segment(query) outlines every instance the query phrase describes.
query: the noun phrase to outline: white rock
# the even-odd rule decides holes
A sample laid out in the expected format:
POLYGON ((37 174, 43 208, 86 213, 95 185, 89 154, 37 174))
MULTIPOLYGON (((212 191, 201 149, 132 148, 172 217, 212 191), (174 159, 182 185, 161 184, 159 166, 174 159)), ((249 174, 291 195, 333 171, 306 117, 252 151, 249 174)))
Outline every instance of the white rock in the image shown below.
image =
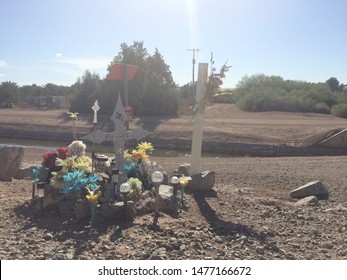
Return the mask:
POLYGON ((319 199, 321 199, 328 198, 329 194, 327 190, 321 182, 317 180, 318 181, 312 181, 300 187, 295 189, 290 192, 290 196, 293 198, 302 198, 310 196, 315 196, 319 199))

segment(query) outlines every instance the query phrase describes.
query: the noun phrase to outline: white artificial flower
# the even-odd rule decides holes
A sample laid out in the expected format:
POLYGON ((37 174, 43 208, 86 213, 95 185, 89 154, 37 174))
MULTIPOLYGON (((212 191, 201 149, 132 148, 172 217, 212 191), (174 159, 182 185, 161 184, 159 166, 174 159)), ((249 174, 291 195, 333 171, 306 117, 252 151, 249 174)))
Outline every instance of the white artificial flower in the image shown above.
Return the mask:
POLYGON ((86 145, 81 141, 75 140, 77 141, 73 141, 67 148, 70 155, 75 156, 81 156, 85 155, 86 145))

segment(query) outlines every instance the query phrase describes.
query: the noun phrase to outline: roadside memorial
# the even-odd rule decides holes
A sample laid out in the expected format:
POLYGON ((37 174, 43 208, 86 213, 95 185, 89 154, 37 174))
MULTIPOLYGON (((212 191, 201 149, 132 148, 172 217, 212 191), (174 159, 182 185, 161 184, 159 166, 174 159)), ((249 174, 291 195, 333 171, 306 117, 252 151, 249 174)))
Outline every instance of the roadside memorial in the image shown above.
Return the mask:
POLYGON ((172 186, 165 186, 165 195, 159 191, 160 184, 151 178, 153 174, 161 174, 161 178, 167 177, 166 172, 155 162, 150 161, 149 157, 155 148, 148 142, 142 142, 130 150, 125 150, 126 140, 132 138, 139 140, 151 133, 141 128, 133 132, 125 130, 125 123, 126 115, 120 95, 111 119, 114 123, 114 132, 104 132, 97 129, 97 114, 101 107, 96 100, 91 108, 94 114, 92 132, 80 139, 89 141, 93 143, 92 158, 88 157, 86 153, 86 146, 81 140, 76 140, 66 147, 59 148, 55 151, 46 152, 43 156, 43 161, 41 165, 33 169, 32 176, 33 185, 32 200, 36 209, 44 215, 47 208, 54 207, 58 209, 60 216, 79 220, 90 217, 91 224, 95 225, 100 217, 104 219, 115 219, 128 220, 136 216, 135 204, 141 204, 142 193, 155 191, 156 207, 149 210, 154 214, 157 224, 159 211, 178 211, 178 199, 173 195, 172 186), (106 141, 112 141, 114 145, 114 157, 95 154, 95 145, 106 141))
POLYGON ((196 102, 194 110, 191 163, 184 172, 179 169, 174 172, 170 178, 160 165, 149 158, 154 149, 151 143, 145 141, 138 143, 141 139, 152 133, 141 128, 130 132, 127 122, 133 113, 128 106, 126 111, 120 94, 118 94, 117 102, 111 118, 115 128, 110 132, 105 132, 97 128, 99 107, 97 99, 91 107, 93 114, 93 125, 91 133, 76 140, 76 127, 77 113, 68 112, 73 121, 73 142, 66 147, 44 153, 42 165, 32 169, 32 180, 33 184, 32 201, 35 207, 41 214, 45 215, 45 208, 54 207, 58 209, 60 216, 80 220, 90 217, 90 222, 94 227, 100 219, 117 220, 123 220, 127 221, 138 215, 153 213, 153 229, 157 228, 159 223, 159 212, 163 211, 177 214, 179 206, 189 210, 184 198, 185 191, 194 190, 208 190, 213 187, 215 179, 215 171, 209 171, 201 172, 201 151, 203 135, 203 118, 204 108, 211 100, 214 94, 218 92, 221 81, 228 68, 225 64, 220 73, 216 74, 211 69, 211 75, 207 75, 208 64, 202 62, 199 67, 196 102), (108 156, 96 153, 96 145, 104 142, 113 142, 113 156, 108 156), (92 143, 91 159, 86 152, 86 146, 83 141, 88 141, 92 143), (132 147, 127 149, 127 142, 130 138, 136 140, 137 144, 136 148, 132 147))

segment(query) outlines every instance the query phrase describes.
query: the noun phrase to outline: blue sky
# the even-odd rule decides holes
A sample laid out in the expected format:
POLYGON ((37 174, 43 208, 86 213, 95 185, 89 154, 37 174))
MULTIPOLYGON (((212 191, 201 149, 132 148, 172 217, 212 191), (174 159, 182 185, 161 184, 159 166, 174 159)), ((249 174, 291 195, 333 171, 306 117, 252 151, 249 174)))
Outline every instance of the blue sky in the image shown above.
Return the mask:
POLYGON ((224 87, 234 87, 242 77, 259 73, 281 76, 285 79, 313 82, 323 82, 334 76, 342 83, 347 84, 347 0, 176 0, 5 0, 0 0, 0 82, 7 81, 15 82, 20 86, 24 85, 53 83, 59 85, 72 85, 87 70, 99 74, 102 79, 106 76, 106 67, 118 53, 123 42, 130 45, 135 41, 142 41, 151 55, 157 47, 170 68, 175 82, 182 85, 192 81, 192 53, 186 49, 198 48, 202 50, 196 54, 196 62, 209 62, 211 51, 214 56, 215 66, 220 67, 227 59, 232 68, 228 73, 224 83, 224 87))

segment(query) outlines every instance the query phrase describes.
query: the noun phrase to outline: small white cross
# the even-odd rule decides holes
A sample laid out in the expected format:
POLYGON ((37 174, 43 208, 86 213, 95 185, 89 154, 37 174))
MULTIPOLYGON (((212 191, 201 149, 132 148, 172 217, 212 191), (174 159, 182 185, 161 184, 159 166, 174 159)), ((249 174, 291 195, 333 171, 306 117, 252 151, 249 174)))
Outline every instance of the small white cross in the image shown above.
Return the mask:
POLYGON ((99 111, 100 107, 98 103, 98 100, 95 100, 95 102, 93 106, 91 108, 94 112, 94 116, 93 123, 96 124, 97 122, 97 112, 99 111))

